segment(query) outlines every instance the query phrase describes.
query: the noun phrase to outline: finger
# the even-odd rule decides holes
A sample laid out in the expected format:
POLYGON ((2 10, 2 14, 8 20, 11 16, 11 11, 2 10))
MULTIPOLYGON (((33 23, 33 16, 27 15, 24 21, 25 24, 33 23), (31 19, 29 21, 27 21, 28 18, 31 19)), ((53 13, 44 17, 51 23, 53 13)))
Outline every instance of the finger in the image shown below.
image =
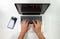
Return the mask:
POLYGON ((41 21, 40 20, 36 20, 37 22, 37 24, 41 24, 41 21))
POLYGON ((35 21, 33 19, 33 24, 36 25, 35 21))
POLYGON ((29 31, 30 27, 28 24, 28 29, 29 31))
POLYGON ((40 24, 42 24, 42 21, 40 21, 40 24))
POLYGON ((24 19, 23 18, 22 23, 25 23, 26 21, 26 19, 24 19))
POLYGON ((38 20, 38 22, 41 22, 41 20, 38 20))
POLYGON ((25 20, 21 20, 21 23, 25 22, 23 21, 25 20))
POLYGON ((42 21, 40 20, 38 20, 39 24, 42 24, 42 21))
POLYGON ((26 18, 24 22, 25 22, 26 24, 27 20, 26 18))
POLYGON ((29 20, 27 20, 26 24, 28 24, 29 20))
POLYGON ((36 20, 37 25, 38 24, 38 20, 36 20))
POLYGON ((32 24, 32 27, 34 31, 35 26, 34 28, 34 24, 32 24))

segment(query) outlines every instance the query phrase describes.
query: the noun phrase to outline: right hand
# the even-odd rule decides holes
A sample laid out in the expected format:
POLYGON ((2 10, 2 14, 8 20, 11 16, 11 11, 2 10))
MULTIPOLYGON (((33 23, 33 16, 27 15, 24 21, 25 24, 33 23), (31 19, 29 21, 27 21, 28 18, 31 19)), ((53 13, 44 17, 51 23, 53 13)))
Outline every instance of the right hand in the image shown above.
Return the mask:
POLYGON ((33 19, 33 26, 32 27, 36 34, 40 33, 41 32, 41 28, 42 22, 40 20, 36 20, 36 23, 33 19))

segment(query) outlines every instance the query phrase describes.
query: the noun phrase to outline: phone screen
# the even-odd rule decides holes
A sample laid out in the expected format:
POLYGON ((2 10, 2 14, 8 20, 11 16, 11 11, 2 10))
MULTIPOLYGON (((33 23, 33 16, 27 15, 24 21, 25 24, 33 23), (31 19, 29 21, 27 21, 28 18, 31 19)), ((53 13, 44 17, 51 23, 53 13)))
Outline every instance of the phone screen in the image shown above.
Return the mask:
POLYGON ((15 25, 17 18, 15 17, 11 17, 11 18, 8 24, 8 28, 13 29, 15 25))

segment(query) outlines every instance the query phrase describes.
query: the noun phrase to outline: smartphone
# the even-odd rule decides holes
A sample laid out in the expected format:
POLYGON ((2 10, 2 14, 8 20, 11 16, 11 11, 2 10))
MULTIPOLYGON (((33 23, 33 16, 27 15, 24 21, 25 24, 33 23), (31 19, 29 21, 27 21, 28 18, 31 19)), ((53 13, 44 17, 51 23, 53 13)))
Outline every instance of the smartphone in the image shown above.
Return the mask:
POLYGON ((16 17, 11 17, 10 21, 9 22, 7 27, 11 29, 13 29, 16 23, 17 19, 16 17))

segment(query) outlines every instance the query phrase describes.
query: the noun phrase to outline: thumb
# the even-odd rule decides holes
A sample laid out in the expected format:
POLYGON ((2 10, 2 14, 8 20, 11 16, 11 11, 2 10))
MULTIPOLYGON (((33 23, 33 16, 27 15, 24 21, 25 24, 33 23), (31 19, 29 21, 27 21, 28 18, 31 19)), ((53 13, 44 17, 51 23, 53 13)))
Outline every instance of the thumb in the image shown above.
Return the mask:
POLYGON ((32 27, 34 31, 35 26, 34 28, 34 24, 32 24, 32 27))
POLYGON ((30 28, 30 26, 28 26, 28 31, 30 28))

